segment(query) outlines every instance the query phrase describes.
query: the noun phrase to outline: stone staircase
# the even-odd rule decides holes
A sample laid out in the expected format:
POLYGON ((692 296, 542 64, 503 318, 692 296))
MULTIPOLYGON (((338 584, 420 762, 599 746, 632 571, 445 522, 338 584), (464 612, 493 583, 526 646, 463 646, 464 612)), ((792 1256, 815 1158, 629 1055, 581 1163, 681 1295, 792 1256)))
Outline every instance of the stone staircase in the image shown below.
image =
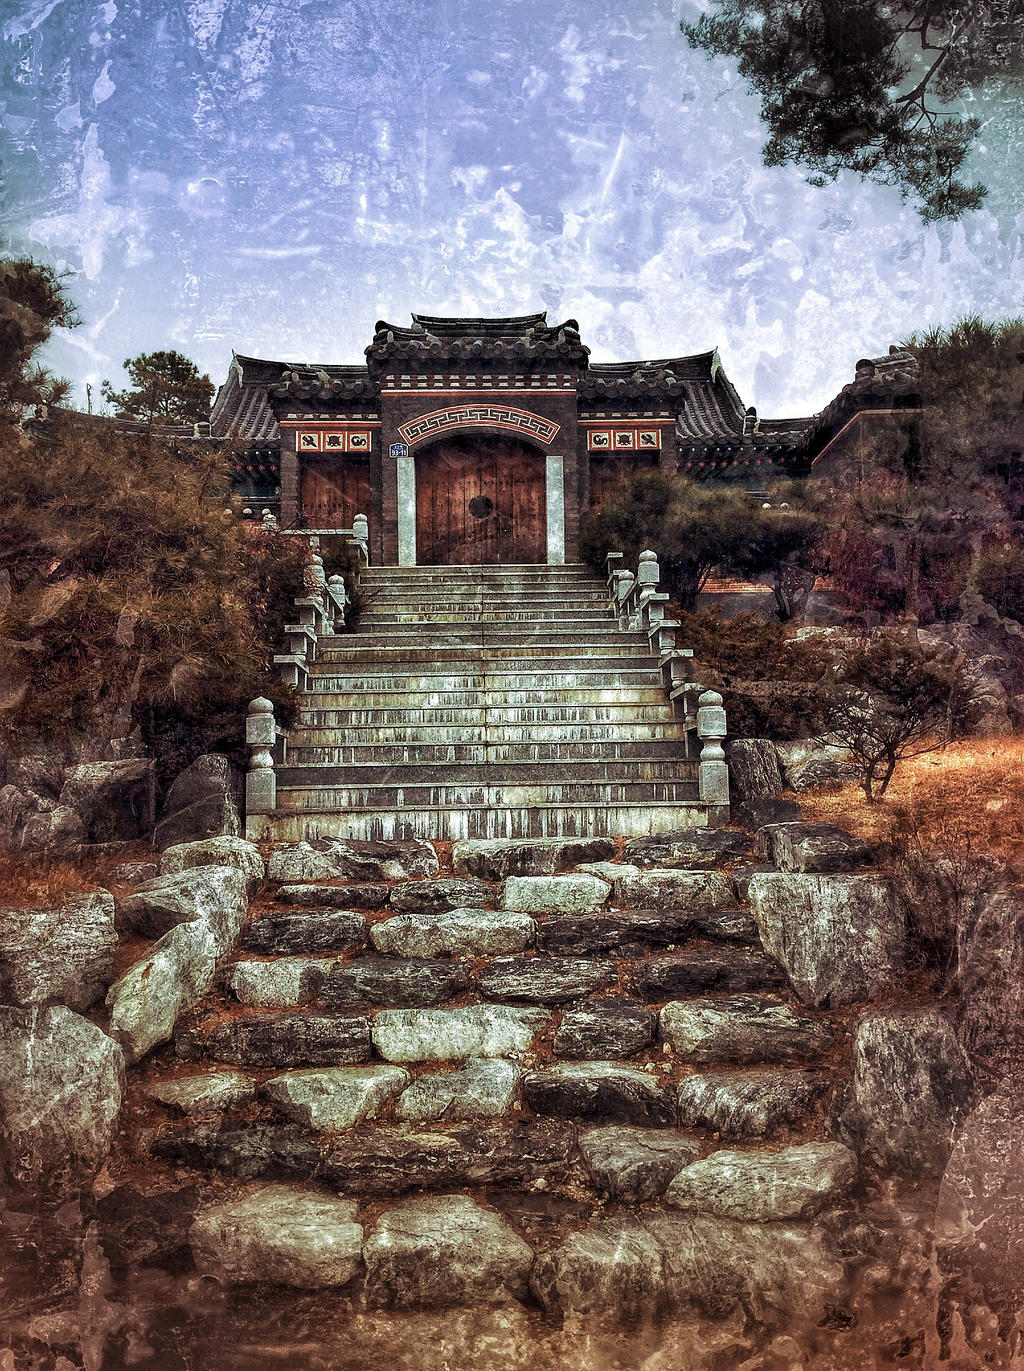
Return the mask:
POLYGON ((670 702, 647 634, 621 630, 604 582, 584 566, 369 567, 361 575, 364 606, 355 632, 319 639, 315 658, 304 665, 300 715, 276 778, 276 811, 250 817, 249 836, 289 841, 331 835, 362 839, 426 838, 443 840, 588 835, 642 835, 707 824, 709 808, 699 800, 698 759, 688 751, 687 730, 670 702))
POLYGON ((132 1083, 137 1109, 151 1120, 144 1137, 149 1164, 217 1178, 191 1231, 192 1250, 201 1269, 226 1282, 267 1281, 322 1289, 358 1282, 369 1307, 537 1301, 550 1312, 645 1317, 696 1305, 714 1313, 738 1301, 765 1317, 818 1317, 842 1303, 842 1269, 817 1215, 844 1205, 857 1183, 856 1158, 825 1134, 843 1016, 797 1006, 779 964, 766 956, 744 897, 750 836, 724 830, 616 843, 606 838, 456 844, 323 842, 279 847, 216 991, 177 1023, 173 1044, 149 1057, 132 1083))

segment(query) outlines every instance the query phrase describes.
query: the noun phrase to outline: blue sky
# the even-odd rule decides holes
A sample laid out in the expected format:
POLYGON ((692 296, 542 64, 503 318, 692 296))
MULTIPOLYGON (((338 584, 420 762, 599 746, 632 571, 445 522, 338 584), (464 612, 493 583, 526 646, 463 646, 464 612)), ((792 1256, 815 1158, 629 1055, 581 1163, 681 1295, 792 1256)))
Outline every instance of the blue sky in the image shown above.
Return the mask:
POLYGON ((306 360, 359 361, 378 317, 406 323, 410 312, 496 314, 547 309, 552 317, 576 316, 595 360, 676 355, 716 346, 745 400, 770 417, 815 412, 851 377, 854 362, 919 327, 975 311, 993 317, 1024 311, 1022 103, 990 101, 973 170, 993 190, 985 208, 959 224, 925 227, 895 191, 848 178, 824 190, 807 186, 798 168, 763 169, 756 105, 728 66, 689 51, 677 22, 697 8, 684 0, 386 0, 0 0, 0 130, 2 246, 67 266, 85 325, 50 345, 49 362, 75 381, 80 404, 86 382, 121 381, 124 356, 176 346, 221 382, 233 351, 306 360))

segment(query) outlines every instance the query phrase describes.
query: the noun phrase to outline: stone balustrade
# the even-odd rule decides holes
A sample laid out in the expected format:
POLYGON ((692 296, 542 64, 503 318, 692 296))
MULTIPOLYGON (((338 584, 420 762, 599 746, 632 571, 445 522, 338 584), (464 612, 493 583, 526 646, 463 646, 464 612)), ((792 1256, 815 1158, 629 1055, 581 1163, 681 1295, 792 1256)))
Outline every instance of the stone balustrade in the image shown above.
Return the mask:
POLYGON ((272 702, 264 697, 258 697, 250 703, 246 718, 245 739, 249 754, 246 781, 246 816, 272 813, 276 808, 276 766, 284 764, 287 758, 287 733, 277 726, 272 702))
POLYGON ((694 732, 701 743, 699 775, 699 799, 710 805, 729 807, 729 778, 723 743, 728 728, 722 696, 691 679, 693 649, 677 647, 676 634, 679 622, 665 617, 665 607, 671 597, 659 590, 660 570, 656 554, 650 550, 640 553, 636 574, 626 568, 622 552, 609 552, 606 557, 606 573, 610 599, 617 614, 620 630, 641 632, 646 635, 652 652, 658 659, 666 690, 681 716, 689 735, 694 732))

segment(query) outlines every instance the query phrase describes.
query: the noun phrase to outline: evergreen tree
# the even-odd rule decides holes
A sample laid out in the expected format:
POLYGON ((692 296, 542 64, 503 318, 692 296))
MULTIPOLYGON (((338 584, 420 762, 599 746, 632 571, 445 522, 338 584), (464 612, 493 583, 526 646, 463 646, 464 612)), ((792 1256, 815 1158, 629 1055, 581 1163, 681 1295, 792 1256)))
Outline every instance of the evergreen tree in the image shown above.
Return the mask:
POLYGON ((181 425, 208 419, 215 387, 207 374, 202 374, 191 360, 175 350, 162 350, 128 359, 123 363, 131 382, 131 388, 117 392, 108 380, 102 383, 102 396, 114 409, 115 417, 136 420, 151 424, 181 425))
POLYGON ((761 113, 769 133, 762 153, 767 166, 798 163, 810 169, 812 184, 826 184, 846 169, 895 187, 916 201, 925 220, 957 218, 980 205, 987 190, 959 178, 963 164, 982 124, 976 117, 964 117, 950 106, 973 88, 1019 85, 1024 77, 1024 0, 818 0, 714 0, 713 12, 680 26, 690 45, 710 55, 737 58, 739 72, 761 98, 761 113))

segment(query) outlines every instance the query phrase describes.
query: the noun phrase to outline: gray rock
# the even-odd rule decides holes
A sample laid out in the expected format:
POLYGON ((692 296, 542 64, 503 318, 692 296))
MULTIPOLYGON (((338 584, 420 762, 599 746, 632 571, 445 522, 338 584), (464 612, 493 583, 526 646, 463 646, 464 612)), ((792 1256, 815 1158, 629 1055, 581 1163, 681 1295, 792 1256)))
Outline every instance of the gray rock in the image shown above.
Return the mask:
POLYGON ((410 1084, 409 1072, 394 1065, 376 1065, 293 1070, 266 1080, 260 1088, 261 1093, 289 1117, 314 1129, 335 1131, 350 1128, 365 1119, 376 1117, 380 1108, 410 1084))
POLYGON ((247 908, 245 878, 235 867, 204 866, 198 869, 185 869, 175 874, 165 874, 143 884, 134 893, 118 901, 117 914, 119 925, 145 938, 160 938, 179 925, 197 919, 215 923, 233 922, 238 910, 247 908))
POLYGON ((730 777, 730 795, 738 801, 779 797, 783 788, 783 775, 775 743, 767 739, 732 739, 725 744, 730 777))
POLYGON ((155 862, 128 862, 119 864, 112 869, 111 876, 112 883, 135 886, 140 885, 155 879, 159 876, 159 865, 155 862))
POLYGON ((362 910, 378 910, 388 902, 389 888, 386 884, 372 883, 358 883, 341 885, 297 885, 281 886, 276 895, 277 902, 289 905, 336 908, 343 905, 362 910))
POLYGON ((642 998, 651 1001, 664 1000, 680 996, 699 995, 709 991, 732 992, 771 990, 783 985, 786 979, 778 965, 757 951, 740 946, 720 948, 696 948, 691 951, 650 958, 640 964, 629 977, 632 990, 642 998))
POLYGON ((641 868, 635 865, 618 861, 599 861, 584 863, 576 868, 577 871, 594 875, 604 880, 612 883, 621 876, 638 874, 641 868))
POLYGON ((783 1318, 812 1326, 842 1297, 844 1274, 821 1230, 806 1225, 749 1224, 655 1211, 640 1218, 610 1219, 573 1234, 536 1258, 530 1284, 541 1305, 550 1313, 603 1318, 611 1322, 646 1320, 671 1312, 691 1312, 694 1304, 718 1318, 742 1308, 760 1322, 777 1323, 783 1318))
POLYGON ((649 1046, 654 1040, 656 1018, 653 1012, 635 1002, 612 997, 582 1003, 565 1010, 553 1041, 554 1052, 559 1056, 577 1059, 627 1058, 649 1046))
POLYGON ((428 880, 409 882, 391 888, 389 904, 400 913, 421 914, 434 914, 463 907, 476 907, 489 905, 494 895, 491 886, 484 881, 466 878, 437 878, 428 880))
POLYGON ((208 754, 199 757, 179 774, 170 785, 154 832, 153 845, 159 852, 171 846, 215 836, 240 836, 244 833, 243 812, 243 785, 241 775, 225 755, 208 754))
POLYGON ((969 1115, 958 1134, 942 1178, 935 1216, 940 1268, 946 1277, 966 1277, 982 1294, 985 1305, 1013 1319, 1020 1305, 1020 1292, 1024 1284, 1024 1151, 1019 1144, 1024 1133, 1024 1092, 1018 1067, 969 1115))
POLYGON ((672 1179, 699 1156, 700 1146, 694 1138, 678 1130, 664 1131, 632 1126, 611 1126, 581 1132, 580 1148, 586 1168, 600 1192, 612 1199, 627 1203, 636 1203, 660 1197, 672 1179))
POLYGON ((787 799, 763 797, 742 801, 731 806, 732 821, 743 825, 753 830, 769 824, 784 823, 800 820, 800 807, 797 801, 787 799))
POLYGON ((310 1289, 332 1289, 346 1285, 360 1271, 363 1228, 355 1222, 357 1206, 353 1201, 304 1192, 285 1185, 270 1185, 239 1199, 209 1207, 198 1214, 189 1234, 192 1250, 198 1271, 227 1285, 255 1283, 310 1289))
POLYGON ((949 1156, 954 1131, 971 1110, 977 1096, 971 1067, 948 1019, 937 1010, 874 1011, 861 1018, 854 1039, 852 1080, 835 1104, 833 1113, 836 1135, 878 1166, 916 1176, 940 1176, 949 1156))
POLYGON ((701 1074, 684 1078, 679 1084, 677 1094, 680 1125, 685 1128, 703 1128, 727 1138, 754 1139, 769 1136, 783 1127, 800 1123, 826 1092, 829 1083, 826 1075, 808 1070, 772 1070, 701 1074))
POLYGON ((660 1035, 671 1044, 676 1054, 697 1065, 732 1062, 743 1064, 800 1061, 824 1054, 833 1043, 834 1035, 828 1024, 795 1011, 779 1001, 753 996, 734 996, 669 1002, 660 1012, 660 1035))
POLYGON ((551 875, 585 863, 611 859, 615 854, 614 840, 602 838, 578 839, 469 840, 455 843, 453 851, 453 869, 456 874, 475 876, 491 881, 499 881, 511 876, 538 876, 551 875))
POLYGON ((274 954, 315 953, 331 951, 339 952, 360 948, 365 941, 367 925, 366 916, 361 912, 338 909, 324 910, 316 909, 284 914, 275 913, 265 914, 248 924, 242 932, 241 947, 265 955, 274 954))
POLYGON ((310 842, 280 845, 272 854, 269 865, 270 879, 285 883, 331 881, 339 879, 358 881, 402 880, 436 876, 439 870, 438 856, 429 842, 414 839, 400 840, 357 840, 328 837, 310 842))
POLYGON ((561 1244, 538 1255, 531 1274, 531 1289, 546 1313, 568 1316, 591 1316, 617 1324, 650 1319, 666 1309, 662 1249, 637 1218, 615 1218, 568 1235, 561 1244))
POLYGON ((240 1108, 252 1102, 256 1096, 255 1082, 248 1076, 236 1071, 219 1071, 192 1074, 154 1082, 144 1087, 144 1093, 150 1098, 191 1118, 214 1116, 240 1108))
POLYGON ((627 956, 641 955, 646 947, 667 946, 684 941, 696 929, 693 917, 684 909, 604 910, 582 914, 551 914, 539 925, 537 941, 540 949, 548 953, 612 952, 627 956))
POLYGON ((837 789, 847 785, 858 784, 862 778, 862 772, 856 764, 841 755, 816 755, 786 768, 785 775, 787 787, 798 793, 821 789, 837 789))
POLYGON ((611 892, 611 884, 587 872, 560 876, 510 876, 503 882, 499 906, 506 910, 517 910, 529 913, 559 912, 576 913, 598 908, 604 904, 611 892))
POLYGON ((755 1222, 811 1218, 825 1208, 846 1201, 858 1179, 857 1157, 843 1145, 831 1142, 814 1142, 770 1152, 717 1151, 680 1171, 670 1182, 664 1196, 669 1204, 702 1214, 755 1222))
POLYGON ((0 787, 0 851, 29 854, 46 853, 52 857, 72 856, 86 840, 86 828, 77 811, 31 789, 10 784, 0 787))
POLYGON ((53 1190, 69 1189, 88 1184, 103 1165, 113 1141, 124 1087, 124 1056, 119 1045, 99 1028, 63 1005, 36 1009, 0 1008, 0 1135, 7 1178, 17 1184, 53 1190))
POLYGON ((370 1057, 370 1024, 364 1016, 348 1014, 296 1013, 292 1014, 262 1014, 225 1020, 210 1029, 198 1028, 177 1036, 175 1047, 177 1055, 184 1060, 195 1060, 205 1057, 236 1065, 281 1067, 311 1065, 337 1065, 362 1063, 370 1057))
POLYGON ((106 1001, 110 1014, 110 1032, 123 1046, 128 1062, 135 1063, 154 1046, 171 1038, 179 1015, 199 1002, 212 986, 219 966, 233 949, 246 916, 245 876, 235 869, 211 868, 209 874, 221 897, 189 922, 183 922, 169 931, 109 989, 106 1001))
POLYGON ((375 1015, 372 1031, 374 1047, 384 1059, 395 1062, 444 1061, 478 1057, 514 1056, 528 1051, 536 1035, 548 1023, 548 1014, 544 1010, 486 1005, 473 1005, 454 1009, 384 1010, 375 1015))
POLYGON ((65 763, 63 756, 54 750, 7 758, 6 767, 6 781, 11 785, 35 792, 39 795, 55 799, 59 796, 64 781, 65 763))
POLYGON ((708 939, 730 942, 738 942, 760 946, 760 935, 756 922, 748 909, 738 908, 731 908, 698 912, 693 919, 693 930, 708 939))
POLYGON ((788 1323, 799 1328, 817 1326, 832 1308, 842 1308, 846 1295, 845 1273, 824 1228, 802 1223, 745 1223, 716 1217, 655 1211, 644 1216, 643 1224, 662 1250, 665 1299, 668 1309, 690 1309, 694 1303, 713 1317, 722 1317, 741 1309, 758 1323, 788 1323))
POLYGON ((755 876, 762 874, 775 872, 771 864, 761 863, 755 865, 751 865, 734 868, 730 874, 733 880, 737 895, 740 900, 749 900, 750 885, 755 876))
POLYGON ((476 1118, 500 1117, 511 1111, 521 1074, 517 1066, 502 1059, 475 1058, 469 1060, 457 1070, 419 1076, 404 1092, 397 1105, 396 1116, 399 1120, 413 1122, 470 1120, 476 1118))
POLYGON ((746 856, 752 851, 753 841, 750 834, 736 829, 689 829, 676 833, 631 839, 626 843, 623 852, 623 861, 645 867, 709 870, 729 860, 746 856))
POLYGON ((366 1297, 369 1307, 436 1307, 450 1305, 477 1306, 507 1304, 525 1296, 533 1251, 502 1218, 462 1195, 410 1199, 384 1213, 365 1245, 366 1297))
POLYGON ((325 977, 337 963, 333 959, 298 956, 283 956, 271 961, 239 961, 227 968, 224 977, 225 982, 240 1003, 250 1006, 263 1007, 293 1008, 312 998, 325 977))
POLYGON ((905 966, 905 917, 891 885, 885 878, 869 875, 766 874, 756 875, 750 882, 750 902, 766 951, 782 965, 796 994, 806 1003, 835 1007, 873 998, 895 986, 905 966))
POLYGON ((867 861, 871 854, 870 845, 830 823, 794 823, 769 824, 757 831, 758 856, 785 872, 829 873, 849 870, 867 861))
POLYGON ((725 873, 685 871, 673 869, 665 870, 651 868, 635 875, 627 874, 615 880, 614 903, 621 907, 639 909, 662 908, 683 909, 692 914, 735 906, 736 898, 731 881, 725 873))
POLYGON ((591 1061, 558 1064, 544 1070, 527 1073, 522 1081, 525 1100, 536 1113, 566 1118, 585 1118, 595 1122, 640 1124, 660 1126, 675 1123, 675 1108, 670 1098, 650 1074, 618 1062, 598 1062, 591 1061))
POLYGON ((366 957, 335 963, 319 978, 315 973, 310 979, 310 985, 323 1004, 330 1007, 356 1007, 372 1004, 400 1007, 415 1007, 440 1004, 469 986, 470 976, 467 966, 445 961, 380 957, 366 957))
POLYGON ((1024 891, 1020 887, 981 895, 971 902, 970 916, 958 919, 956 950, 959 1030, 963 1042, 973 1056, 991 1065, 1014 1067, 1024 1059, 1024 891))
POLYGON ((211 866, 230 867, 241 871, 247 879, 252 890, 265 879, 266 865, 255 844, 237 836, 220 836, 179 844, 167 848, 162 854, 160 868, 162 875, 171 875, 193 869, 211 866))
POLYGON ((375 924, 371 932, 371 939, 377 951, 408 957, 434 957, 441 955, 494 956, 522 951, 531 945, 535 937, 536 925, 530 916, 517 912, 467 908, 456 908, 443 913, 429 914, 406 914, 375 924))
POLYGON ((71 767, 66 773, 59 804, 79 814, 84 826, 86 843, 99 843, 131 840, 148 835, 152 831, 155 818, 155 763, 150 759, 131 759, 120 761, 93 762, 71 767))
POLYGON ((102 997, 111 980, 118 941, 114 925, 114 901, 107 892, 67 896, 60 907, 0 909, 0 1001, 21 1006, 61 1003, 77 1010, 85 1010, 102 997))
POLYGON ((614 965, 603 961, 579 958, 539 956, 496 959, 479 977, 480 991, 489 997, 500 1000, 522 1000, 533 1003, 556 1004, 579 999, 597 990, 617 983, 617 973, 614 965))

